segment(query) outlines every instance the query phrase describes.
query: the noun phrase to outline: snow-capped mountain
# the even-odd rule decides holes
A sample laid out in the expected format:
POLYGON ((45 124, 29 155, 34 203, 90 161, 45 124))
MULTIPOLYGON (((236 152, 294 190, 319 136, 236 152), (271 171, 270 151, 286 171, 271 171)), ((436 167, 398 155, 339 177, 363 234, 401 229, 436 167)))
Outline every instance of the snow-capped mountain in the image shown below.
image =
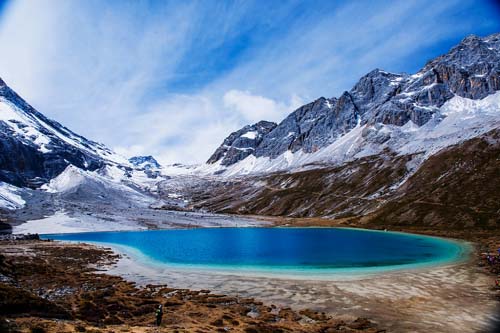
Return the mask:
POLYGON ((354 87, 337 98, 320 98, 299 108, 277 125, 270 123, 266 130, 259 133, 259 139, 248 144, 245 135, 250 131, 248 126, 230 135, 211 157, 202 169, 207 172, 228 175, 238 175, 259 172, 267 172, 298 168, 310 163, 333 164, 342 163, 389 150, 398 154, 409 154, 424 152, 429 156, 445 147, 482 134, 499 126, 500 114, 499 104, 500 76, 500 33, 483 38, 470 35, 447 53, 430 61, 414 75, 391 73, 377 69, 362 77, 354 87))
POLYGON ((48 181, 65 170, 69 164, 85 170, 97 170, 107 164, 112 165, 128 165, 128 160, 116 154, 103 145, 85 138, 71 131, 57 122, 47 118, 32 107, 0 79, 0 180, 14 185, 36 187, 48 181))
POLYGON ((226 213, 302 217, 325 217, 338 219, 343 223, 370 227, 385 226, 438 227, 463 229, 484 226, 497 229, 500 224, 500 185, 498 157, 500 153, 500 33, 482 38, 470 35, 447 53, 430 61, 416 74, 396 74, 377 69, 362 77, 354 87, 337 98, 322 98, 301 107, 260 137, 257 142, 242 154, 231 153, 245 147, 238 142, 248 131, 248 127, 231 134, 199 171, 213 176, 201 185, 194 184, 182 194, 191 198, 191 207, 226 213))
POLYGON ((153 156, 149 155, 150 156, 135 156, 128 159, 128 160, 133 166, 144 169, 157 169, 161 168, 161 166, 158 162, 153 156))

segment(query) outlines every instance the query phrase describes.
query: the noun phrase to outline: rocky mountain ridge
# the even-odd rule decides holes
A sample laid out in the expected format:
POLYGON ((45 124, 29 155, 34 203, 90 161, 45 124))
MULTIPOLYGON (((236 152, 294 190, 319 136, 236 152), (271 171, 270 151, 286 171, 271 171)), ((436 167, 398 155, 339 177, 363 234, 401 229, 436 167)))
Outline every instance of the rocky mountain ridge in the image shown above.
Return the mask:
POLYGON ((255 153, 255 149, 260 145, 264 137, 276 127, 276 123, 265 121, 261 121, 252 125, 248 125, 237 131, 232 133, 225 139, 223 143, 214 153, 210 158, 207 163, 214 163, 220 160, 222 165, 231 165, 245 158, 250 155, 255 153))
MULTIPOLYGON (((301 152, 307 154, 314 153, 332 144, 358 126, 391 125, 400 127, 410 122, 421 127, 434 117, 442 117, 438 112, 440 107, 455 96, 476 100, 484 98, 500 90, 500 33, 485 37, 468 36, 446 54, 429 61, 420 71, 412 75, 391 73, 378 69, 374 70, 361 78, 349 92, 345 92, 338 98, 320 98, 299 108, 277 125, 269 127, 270 130, 262 135, 258 142, 246 142, 242 137, 248 126, 231 134, 209 159, 207 164, 219 164, 226 167, 242 161, 250 156, 274 159, 285 154, 301 152)), ((222 167, 218 172, 224 172, 222 167)))

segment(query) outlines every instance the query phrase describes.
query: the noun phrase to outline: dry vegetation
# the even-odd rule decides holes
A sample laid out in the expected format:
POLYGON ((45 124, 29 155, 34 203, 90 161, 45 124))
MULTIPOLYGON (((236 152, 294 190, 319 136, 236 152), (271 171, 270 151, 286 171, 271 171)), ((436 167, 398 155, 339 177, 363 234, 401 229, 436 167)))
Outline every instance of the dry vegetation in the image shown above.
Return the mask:
POLYGON ((259 177, 235 179, 219 183, 213 182, 193 189, 191 196, 194 208, 201 208, 216 212, 277 217, 291 217, 310 218, 320 225, 331 223, 321 221, 321 217, 334 220, 343 224, 376 228, 425 228, 449 230, 478 230, 499 230, 500 223, 500 130, 494 130, 482 136, 449 148, 429 158, 397 190, 391 189, 394 184, 401 183, 407 176, 407 163, 411 164, 413 159, 418 159, 419 155, 398 157, 388 153, 377 157, 369 157, 336 167, 320 168, 292 173, 278 173, 259 177))
POLYGON ((296 332, 383 332, 368 320, 361 318, 347 322, 316 312, 306 310, 299 312, 262 303, 258 300, 213 294, 207 290, 196 291, 170 288, 165 285, 140 288, 118 277, 98 273, 95 267, 112 264, 117 258, 112 252, 86 245, 71 245, 39 241, 1 241, 0 247, 0 312, 3 317, 0 322, 0 332, 228 332, 263 333, 296 332), (164 322, 158 331, 154 326, 154 311, 158 304, 164 304, 164 322))

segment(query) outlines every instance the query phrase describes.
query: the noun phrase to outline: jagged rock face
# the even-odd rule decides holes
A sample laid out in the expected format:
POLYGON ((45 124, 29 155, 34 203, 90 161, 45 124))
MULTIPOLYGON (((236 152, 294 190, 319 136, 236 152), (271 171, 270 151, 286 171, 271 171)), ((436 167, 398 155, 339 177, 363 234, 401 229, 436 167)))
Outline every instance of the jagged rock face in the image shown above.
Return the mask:
POLYGON ((253 125, 249 125, 233 133, 226 138, 222 144, 209 159, 208 163, 214 163, 220 160, 222 165, 230 165, 237 162, 254 153, 255 149, 261 143, 264 136, 274 129, 278 125, 275 123, 266 121, 262 121, 253 125))
POLYGON ((430 61, 423 69, 427 71, 433 71, 435 76, 435 80, 446 83, 450 91, 460 96, 475 99, 480 99, 500 89, 500 34, 496 34, 485 38, 480 38, 476 36, 470 36, 466 38, 457 46, 451 49, 449 53, 430 61))
POLYGON ((323 97, 296 110, 278 125, 262 137, 260 142, 253 142, 251 149, 234 152, 230 158, 226 158, 227 144, 235 139, 235 134, 246 130, 246 127, 228 137, 207 163, 214 163, 224 158, 222 165, 231 165, 249 156, 276 158, 287 151, 296 152, 300 150, 308 154, 326 146, 358 125, 382 123, 401 126, 410 121, 421 127, 437 114, 441 106, 455 95, 473 99, 481 99, 500 89, 500 33, 483 38, 469 36, 446 54, 428 62, 423 69, 414 75, 390 73, 377 69, 362 77, 349 92, 345 92, 338 98, 327 99, 323 97))
POLYGON ((37 187, 62 172, 70 164, 85 170, 96 170, 104 165, 104 159, 106 155, 112 155, 111 151, 99 144, 88 140, 72 132, 58 123, 47 118, 33 108, 0 79, 0 180, 18 186, 37 187))
POLYGON ((331 139, 323 134, 338 124, 335 121, 335 114, 348 116, 344 120, 345 123, 355 126, 356 116, 342 110, 354 107, 349 98, 345 100, 343 95, 339 100, 321 98, 313 102, 303 106, 291 114, 271 132, 263 138, 262 143, 257 147, 255 155, 258 157, 263 156, 274 158, 289 149, 294 152, 303 149, 307 152, 312 152, 324 145, 326 140, 331 139), (329 109, 329 113, 324 111, 329 109))
POLYGON ((134 166, 142 168, 146 170, 153 169, 157 169, 161 167, 160 165, 154 157, 149 155, 150 156, 135 156, 130 158, 129 161, 134 166))

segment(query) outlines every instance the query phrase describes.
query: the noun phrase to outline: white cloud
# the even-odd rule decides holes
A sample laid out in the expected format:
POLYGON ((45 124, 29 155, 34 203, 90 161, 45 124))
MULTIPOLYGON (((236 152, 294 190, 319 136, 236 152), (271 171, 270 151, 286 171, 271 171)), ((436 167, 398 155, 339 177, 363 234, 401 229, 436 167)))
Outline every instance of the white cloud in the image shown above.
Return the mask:
POLYGON ((9 5, 0 26, 0 43, 2 47, 0 61, 0 75, 9 85, 43 113, 59 121, 79 133, 99 141, 112 145, 120 141, 121 128, 132 125, 126 119, 141 111, 144 95, 159 84, 169 79, 187 48, 185 43, 192 24, 186 17, 194 16, 192 5, 178 5, 175 12, 153 11, 144 3, 118 2, 116 8, 110 3, 86 1, 48 1, 16 1, 9 5), (147 16, 146 20, 137 12, 147 16))
POLYGON ((153 154, 162 164, 202 162, 208 159, 210 153, 216 149, 227 135, 247 124, 263 120, 280 120, 292 110, 303 103, 298 97, 293 96, 288 103, 278 102, 262 96, 256 96, 246 92, 231 90, 222 95, 201 94, 195 95, 174 95, 146 109, 141 113, 128 120, 134 125, 125 129, 126 134, 119 145, 114 149, 119 153, 127 157, 138 155, 153 154), (138 140, 142 144, 137 144, 138 140))
POLYGON ((162 164, 171 164, 177 162, 187 163, 192 162, 203 162, 207 157, 207 152, 214 150, 227 133, 239 125, 237 118, 229 115, 222 117, 219 109, 210 97, 199 95, 173 95, 151 106, 129 119, 132 125, 124 129, 125 135, 122 142, 116 150, 127 156, 150 154, 154 155, 162 164), (140 140, 141 144, 137 145, 140 140))
POLYGON ((225 107, 238 112, 248 123, 254 123, 263 120, 273 121, 278 122, 284 118, 289 113, 303 104, 302 100, 296 95, 293 95, 288 105, 281 102, 277 102, 269 98, 252 94, 248 91, 230 90, 224 94, 223 99, 225 107))

